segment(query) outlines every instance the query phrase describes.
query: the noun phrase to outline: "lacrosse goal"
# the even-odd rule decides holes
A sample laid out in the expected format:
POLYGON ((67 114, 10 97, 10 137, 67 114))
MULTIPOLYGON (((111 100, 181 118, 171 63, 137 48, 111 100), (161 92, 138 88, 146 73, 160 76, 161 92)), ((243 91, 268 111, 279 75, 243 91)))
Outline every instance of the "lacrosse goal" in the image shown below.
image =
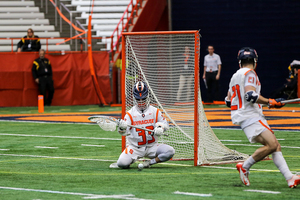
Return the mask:
MULTIPOLYGON (((164 143, 173 146, 176 152, 172 160, 194 160, 194 165, 211 165, 213 164, 233 162, 246 159, 248 155, 232 150, 223 145, 213 132, 207 120, 203 107, 200 93, 199 72, 200 40, 200 36, 198 31, 174 31, 170 32, 135 32, 123 33, 122 38, 122 115, 123 118, 126 112, 134 105, 132 89, 135 82, 142 81, 146 83, 149 88, 150 104, 159 108, 170 123, 169 136, 161 136, 159 143, 164 143)), ((126 145, 126 138, 123 136, 122 147, 124 149, 126 145)))

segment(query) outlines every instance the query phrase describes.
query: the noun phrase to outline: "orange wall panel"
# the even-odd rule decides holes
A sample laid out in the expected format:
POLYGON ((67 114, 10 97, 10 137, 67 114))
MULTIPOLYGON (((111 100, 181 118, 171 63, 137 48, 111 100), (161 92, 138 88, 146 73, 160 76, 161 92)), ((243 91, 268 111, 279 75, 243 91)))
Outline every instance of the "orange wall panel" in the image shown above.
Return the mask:
MULTIPOLYGON (((55 90, 52 105, 75 105, 98 104, 100 103, 95 90, 91 77, 87 53, 73 53, 75 54, 57 55, 46 55, 45 57, 49 59, 52 65, 54 85, 55 90)), ((2 62, 0 69, 0 107, 25 106, 37 106, 38 87, 34 80, 31 72, 33 61, 39 57, 38 53, 18 53, 14 54, 0 54, 0 58, 2 62)), ((97 73, 100 89, 107 103, 112 102, 109 74, 109 57, 107 52, 94 52, 93 55, 94 66, 97 73)))

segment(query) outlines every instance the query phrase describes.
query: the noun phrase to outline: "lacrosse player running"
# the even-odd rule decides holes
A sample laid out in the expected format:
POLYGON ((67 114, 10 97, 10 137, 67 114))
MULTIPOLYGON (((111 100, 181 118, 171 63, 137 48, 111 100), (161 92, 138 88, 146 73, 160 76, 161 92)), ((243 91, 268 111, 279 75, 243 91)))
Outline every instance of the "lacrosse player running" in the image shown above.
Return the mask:
POLYGON ((257 64, 258 56, 255 50, 246 46, 240 50, 238 54, 238 57, 240 69, 232 76, 229 86, 228 94, 225 100, 227 106, 231 108, 231 117, 233 124, 240 125, 242 129, 251 143, 260 143, 265 146, 259 148, 243 163, 238 163, 236 166, 240 174, 240 180, 247 186, 251 185, 248 177, 251 166, 271 154, 274 163, 286 179, 289 187, 292 188, 296 187, 300 182, 300 176, 291 173, 281 151, 281 147, 273 132, 270 128, 262 112, 262 108, 261 104, 267 104, 271 108, 280 108, 286 104, 280 102, 284 100, 283 98, 275 99, 268 99, 260 95, 261 85, 255 71, 257 64))
POLYGON ((167 161, 171 159, 175 153, 174 148, 168 145, 164 144, 158 144, 158 137, 162 135, 169 128, 168 123, 160 111, 160 110, 148 104, 150 100, 149 101, 148 89, 147 85, 143 82, 140 81, 134 84, 133 93, 135 104, 126 114, 123 121, 122 119, 119 124, 118 131, 122 136, 127 136, 127 145, 126 149, 122 152, 117 162, 117 166, 120 168, 129 168, 130 165, 140 158, 146 157, 152 159, 149 161, 145 161, 143 164, 144 168, 148 168, 152 165, 158 163, 167 161), (140 129, 127 126, 127 124, 149 129, 154 130, 154 133, 140 129))

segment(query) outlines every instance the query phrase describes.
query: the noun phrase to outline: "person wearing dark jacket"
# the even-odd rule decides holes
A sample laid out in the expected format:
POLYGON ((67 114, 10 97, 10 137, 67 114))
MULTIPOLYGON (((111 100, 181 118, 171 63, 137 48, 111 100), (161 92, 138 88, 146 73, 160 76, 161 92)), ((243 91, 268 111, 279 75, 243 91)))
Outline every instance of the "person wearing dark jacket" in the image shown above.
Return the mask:
POLYGON ((40 94, 44 96, 44 105, 49 106, 50 106, 53 98, 54 90, 52 75, 52 68, 49 59, 45 58, 45 51, 46 50, 42 49, 39 52, 39 58, 38 58, 33 61, 32 73, 35 81, 38 85, 40 94), (46 99, 47 90, 48 92, 48 96, 46 99))
POLYGON ((34 32, 30 27, 27 31, 27 35, 22 38, 17 45, 17 51, 20 52, 32 52, 39 51, 41 48, 40 40, 38 36, 34 35, 34 32))

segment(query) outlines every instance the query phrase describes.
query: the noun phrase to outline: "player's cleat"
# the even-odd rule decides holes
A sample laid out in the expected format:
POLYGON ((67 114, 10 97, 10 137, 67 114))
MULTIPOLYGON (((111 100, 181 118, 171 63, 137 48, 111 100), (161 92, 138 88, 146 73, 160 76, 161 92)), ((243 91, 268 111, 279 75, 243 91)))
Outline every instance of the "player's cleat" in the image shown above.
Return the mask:
POLYGON ((118 163, 113 163, 108 167, 113 168, 119 168, 117 164, 118 163))
POLYGON ((293 175, 293 177, 286 182, 288 182, 288 186, 291 188, 293 188, 297 187, 298 184, 300 184, 300 175, 293 175))
POLYGON ((142 163, 145 169, 146 168, 150 168, 150 160, 147 160, 142 163))
POLYGON ((249 171, 248 171, 242 167, 243 165, 243 163, 238 163, 236 166, 236 167, 239 172, 241 181, 247 186, 250 186, 250 182, 248 177, 249 173, 249 171))

